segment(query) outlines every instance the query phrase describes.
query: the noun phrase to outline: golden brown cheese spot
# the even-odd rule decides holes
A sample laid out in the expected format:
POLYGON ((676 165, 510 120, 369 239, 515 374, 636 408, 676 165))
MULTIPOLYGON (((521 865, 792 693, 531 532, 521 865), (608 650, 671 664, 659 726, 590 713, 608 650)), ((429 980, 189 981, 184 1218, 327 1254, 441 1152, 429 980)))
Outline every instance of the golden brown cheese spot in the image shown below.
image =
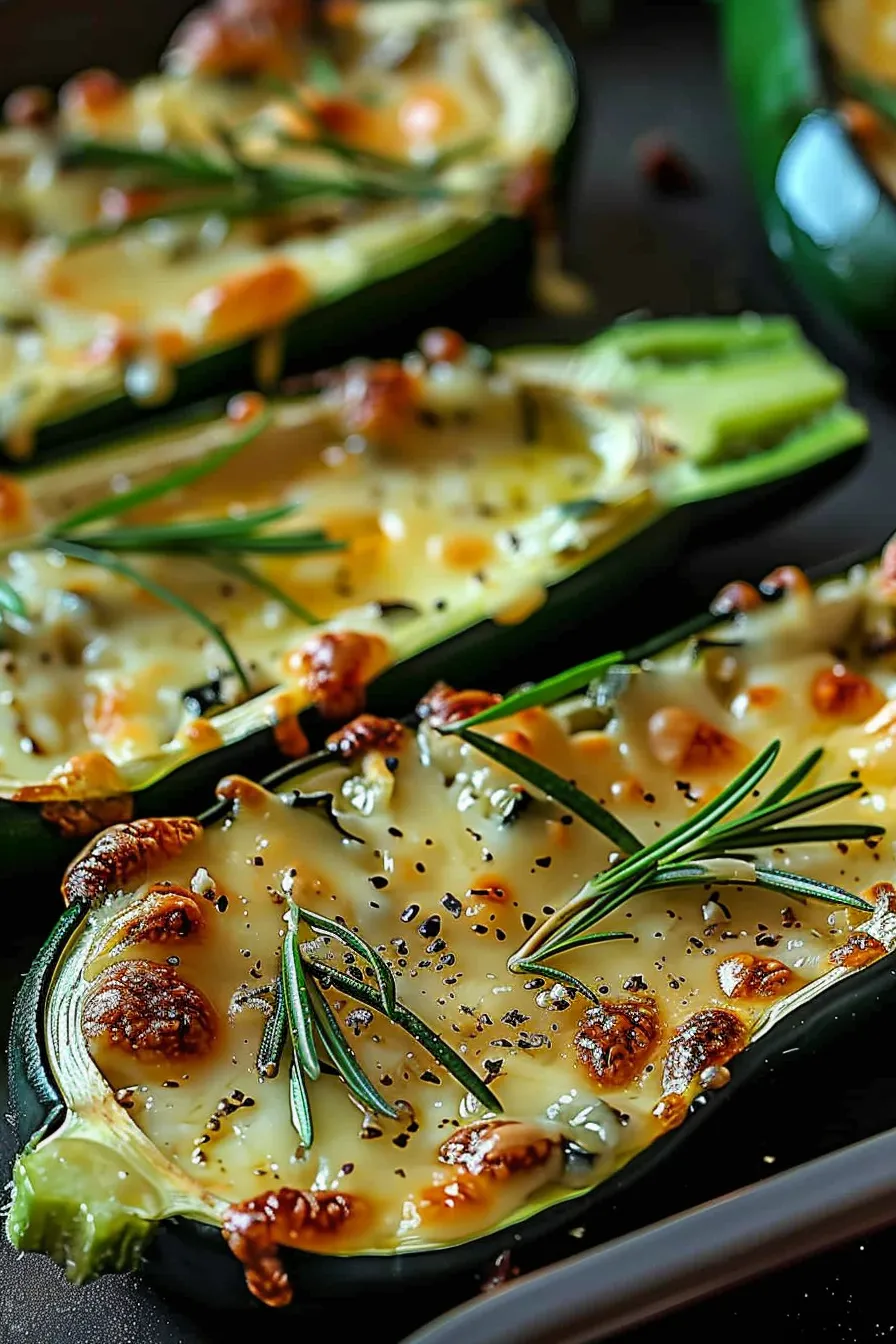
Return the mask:
POLYGON ((285 1187, 230 1206, 224 1214, 222 1231, 229 1248, 244 1266, 247 1286, 250 1292, 268 1306, 285 1306, 291 1302, 293 1294, 277 1248, 281 1247, 306 1248, 322 1237, 328 1241, 340 1233, 349 1221, 359 1215, 360 1207, 356 1199, 341 1193, 313 1193, 285 1187))
POLYGON ((478 690, 457 691, 446 683, 438 682, 417 705, 417 715, 435 729, 454 723, 460 722, 500 703, 502 696, 478 690))
POLYGON ((280 752, 289 759, 297 759, 307 754, 309 747, 309 742, 300 722, 297 707, 297 698, 294 692, 284 691, 272 696, 268 708, 274 740, 280 752))
POLYGON ((362 713, 327 738, 326 746, 340 756, 343 760, 350 761, 370 750, 376 750, 385 753, 394 752, 402 746, 406 731, 400 721, 362 713))
POLYGON ((852 138, 861 148, 866 150, 875 144, 881 135, 882 121, 877 112, 867 103, 854 99, 842 99, 838 104, 838 115, 852 138))
POLYGON ((44 783, 23 786, 12 795, 13 802, 56 802, 91 799, 108 799, 114 795, 127 793, 126 783, 116 767, 102 752, 90 751, 71 757, 68 761, 52 770, 44 783))
POLYGON ((367 681, 386 664, 386 643, 377 636, 350 631, 328 631, 309 639, 299 648, 287 655, 286 662, 288 674, 300 681, 324 718, 345 719, 357 713, 363 705, 367 681))
POLYGON ((266 807, 270 799, 268 792, 257 782, 240 775, 231 775, 221 779, 215 788, 216 798, 235 803, 241 808, 260 809, 266 807))
POLYGON ((89 1041, 101 1041, 112 1047, 144 1056, 157 1056, 170 1060, 207 1053, 215 1038, 215 1015, 211 1005, 199 989, 182 978, 174 967, 142 959, 122 960, 104 969, 91 984, 84 997, 81 1019, 83 1033, 89 1041))
POLYGON ((214 342, 231 340, 285 321, 311 300, 312 292, 309 283, 296 267, 285 262, 272 261, 268 265, 232 275, 196 293, 189 301, 189 311, 201 320, 203 339, 214 342))
POLYGON ((494 1180, 504 1180, 520 1172, 543 1166, 550 1160, 557 1148, 557 1140, 532 1125, 517 1121, 491 1120, 458 1128, 439 1148, 439 1160, 447 1165, 461 1167, 474 1176, 485 1175, 494 1180))
POLYGON ((166 55, 167 62, 179 73, 232 76, 265 74, 286 75, 292 70, 286 47, 289 40, 303 23, 305 6, 302 0, 281 0, 264 4, 261 0, 217 0, 188 14, 174 33, 166 55))
POLYGON ((67 870, 62 883, 62 895, 67 905, 80 900, 93 902, 119 890, 132 881, 141 879, 156 865, 175 856, 202 834, 202 825, 193 818, 144 818, 111 827, 98 836, 72 863, 67 870))
POLYGON ((736 1054, 743 1050, 748 1040, 747 1025, 737 1013, 722 1009, 703 1009, 692 1015, 676 1030, 665 1057, 662 1079, 664 1093, 680 1095, 684 1094, 695 1077, 704 1069, 712 1065, 724 1065, 736 1054))
POLYGON ((44 86, 21 86, 9 94, 3 104, 2 112, 5 120, 9 125, 24 128, 37 128, 45 125, 53 118, 54 100, 51 91, 44 86))
POLYGON ((6 474, 0 474, 0 534, 7 536, 14 535, 26 529, 30 516, 30 499, 26 488, 18 479, 6 474))
POLYGON ((133 817, 134 800, 131 794, 122 794, 103 799, 93 799, 81 801, 52 801, 44 803, 40 808, 40 816, 65 839, 88 839, 114 824, 130 821, 133 817))
POLYGON ((717 971, 720 988, 727 998, 756 998, 773 997, 786 989, 794 978, 792 970, 779 960, 743 952, 725 958, 719 965, 717 971))
POLYGON ((721 617, 754 610, 760 606, 762 602, 761 594, 753 585, 742 581, 735 581, 722 588, 713 600, 709 608, 712 613, 721 617))
POLYGON ((542 149, 536 149, 523 164, 511 172, 505 186, 505 197, 510 208, 522 214, 531 214, 542 208, 550 196, 553 178, 551 157, 542 149))
POLYGON ((125 917, 115 920, 109 933, 104 939, 94 955, 99 956, 112 950, 144 943, 160 943, 182 939, 201 932, 204 920, 203 912, 193 895, 182 887, 167 882, 154 884, 132 913, 126 912, 125 917))
POLYGON ((656 711, 650 718, 648 724, 648 741, 652 755, 662 764, 678 770, 684 768, 695 770, 716 768, 727 763, 733 764, 741 754, 740 744, 724 732, 692 711, 678 706, 667 706, 656 711))
POLYGON ((865 967, 886 954, 887 949, 884 944, 868 932, 859 930, 851 934, 843 945, 832 950, 829 956, 830 962, 835 966, 853 970, 865 967))
POLYGON ((809 595, 811 591, 811 586, 805 573, 800 568, 793 566, 781 566, 769 573, 760 583, 760 592, 767 597, 779 597, 787 593, 802 595, 809 595))
POLYGON ((213 724, 202 718, 197 718, 189 721, 179 735, 180 741, 194 753, 198 754, 217 749, 222 743, 221 734, 213 724))
POLYGON ((102 118, 117 107, 126 92, 126 87, 118 77, 109 70, 96 68, 84 71, 72 77, 60 88, 59 99, 60 108, 70 116, 90 123, 102 118))
POLYGON ((398 361, 384 360, 367 365, 358 364, 348 365, 343 386, 343 416, 347 430, 381 441, 400 433, 411 423, 417 399, 417 383, 398 361))
POLYGON ((580 1021, 575 1038, 575 1047, 578 1060, 594 1080, 601 1085, 619 1087, 628 1084, 639 1074, 655 1049, 661 1034, 661 1017, 655 1001, 646 997, 619 1001, 608 1000, 589 1008, 580 1021))
POLYGON ((869 679, 848 669, 842 663, 836 663, 831 668, 820 671, 813 679, 810 695, 812 706, 820 714, 837 717, 854 722, 860 722, 880 709, 885 702, 885 696, 869 679))
POLYGON ((419 341, 419 347, 427 363, 458 363, 462 361, 467 351, 467 343, 457 332, 447 328, 430 328, 422 334, 419 341))
POLYGON ((781 698, 781 690, 773 685, 763 684, 747 687, 736 699, 731 709, 740 711, 755 710, 764 710, 772 708, 781 698))
POLYGON ((889 882, 883 881, 874 884, 862 893, 864 898, 876 906, 878 913, 896 913, 896 886, 889 882))

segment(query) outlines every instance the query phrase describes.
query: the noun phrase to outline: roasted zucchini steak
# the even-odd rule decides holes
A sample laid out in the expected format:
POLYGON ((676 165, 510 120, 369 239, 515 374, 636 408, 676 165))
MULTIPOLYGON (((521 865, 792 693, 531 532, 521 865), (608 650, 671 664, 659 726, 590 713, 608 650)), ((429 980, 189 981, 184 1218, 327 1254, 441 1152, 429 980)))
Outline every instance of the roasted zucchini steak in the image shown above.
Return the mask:
MULTIPOLYGON (((373 0, 362 5, 309 7, 297 0, 213 1, 187 18, 173 37, 160 71, 128 87, 107 70, 76 74, 54 98, 46 89, 19 89, 5 102, 6 127, 1 130, 0 438, 13 455, 115 426, 176 397, 184 402, 255 375, 261 387, 273 385, 284 363, 346 357, 392 322, 424 313, 488 276, 516 249, 534 216, 544 221, 556 156, 572 128, 576 107, 575 71, 555 32, 509 0, 373 0)), ((543 227, 541 251, 552 245, 543 227)))
POLYGON ((19 995, 12 1037, 12 1078, 22 1141, 7 1229, 15 1246, 52 1254, 75 1280, 140 1264, 145 1249, 172 1273, 206 1255, 194 1292, 226 1293, 238 1262, 252 1294, 271 1305, 412 1282, 485 1256, 497 1230, 533 1237, 550 1217, 582 1221, 623 1169, 635 1179, 654 1140, 669 1145, 696 1097, 721 1094, 753 1056, 774 1048, 779 1023, 824 1017, 826 1002, 896 945, 896 893, 888 860, 896 765, 896 542, 882 556, 814 589, 799 569, 779 568, 757 589, 740 582, 724 589, 707 619, 644 652, 616 653, 508 697, 437 684, 408 722, 362 715, 335 732, 321 751, 262 785, 231 774, 203 818, 167 817, 111 827, 70 866, 62 888, 68 907, 19 995))
POLYGON ((58 864, 106 824, 188 805, 236 760, 246 770, 245 746, 301 757, 308 744, 296 716, 313 704, 324 718, 347 720, 361 708, 368 681, 392 667, 391 702, 410 704, 420 655, 436 648, 445 661, 465 631, 487 632, 491 658, 533 613, 554 629, 587 599, 593 617, 682 544, 692 517, 789 483, 805 498, 815 468, 863 441, 864 421, 842 403, 843 377, 806 344, 788 319, 743 318, 620 325, 580 349, 523 350, 493 357, 446 329, 431 329, 405 361, 356 361, 322 378, 318 392, 269 405, 254 392, 231 399, 227 414, 1 479, 3 655, 0 670, 0 839, 8 865, 58 864))

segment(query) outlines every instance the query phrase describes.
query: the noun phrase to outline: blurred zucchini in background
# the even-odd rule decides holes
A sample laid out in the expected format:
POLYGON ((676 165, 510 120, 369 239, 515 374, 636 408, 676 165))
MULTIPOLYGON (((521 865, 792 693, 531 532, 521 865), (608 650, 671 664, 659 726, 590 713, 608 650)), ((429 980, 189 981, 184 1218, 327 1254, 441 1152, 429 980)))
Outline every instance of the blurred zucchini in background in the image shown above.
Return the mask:
POLYGON ((160 71, 128 87, 108 71, 87 71, 68 80, 57 97, 36 87, 17 90, 5 101, 6 127, 0 131, 0 270, 0 437, 15 458, 114 430, 160 409, 251 382, 271 389, 285 367, 310 369, 385 340, 389 326, 419 331, 422 317, 451 301, 475 307, 478 282, 504 283, 552 189, 554 168, 575 120, 577 97, 572 59, 544 12, 497 0, 379 0, 349 9, 258 3, 249 18, 221 1, 189 14, 172 38, 160 71))
POLYGON ((609 611, 649 573, 666 571, 692 529, 765 521, 842 471, 866 436, 863 418, 843 403, 844 378, 811 348, 788 318, 735 317, 618 324, 578 349, 552 347, 490 354, 444 329, 432 329, 404 361, 355 361, 320 378, 319 392, 268 404, 255 393, 233 398, 226 416, 192 414, 181 425, 3 478, 2 663, 0 848, 9 871, 47 871, 108 822, 176 810, 231 766, 254 770, 306 749, 306 709, 331 722, 356 714, 372 681, 374 699, 406 704, 433 679, 470 663, 492 668, 609 611))

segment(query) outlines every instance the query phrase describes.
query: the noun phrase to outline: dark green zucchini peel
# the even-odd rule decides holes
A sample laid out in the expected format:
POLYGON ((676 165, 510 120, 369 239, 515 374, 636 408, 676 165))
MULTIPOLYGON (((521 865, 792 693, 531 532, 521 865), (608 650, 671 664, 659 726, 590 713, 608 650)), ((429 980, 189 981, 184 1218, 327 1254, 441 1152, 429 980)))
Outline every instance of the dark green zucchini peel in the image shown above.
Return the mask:
MULTIPOLYGON (((890 342, 896 290, 896 204, 891 185, 875 167, 879 141, 889 162, 896 125, 896 99, 891 85, 860 70, 837 66, 820 30, 816 4, 806 0, 721 0, 721 21, 726 62, 746 153, 773 253, 810 299, 829 315, 836 316, 872 342, 886 347, 890 342)), ((885 23, 878 12, 867 23, 885 23)))
MULTIPOLYGON (((799 500, 841 471, 866 434, 863 418, 843 403, 844 378, 807 345, 789 319, 748 316, 732 319, 689 319, 616 325, 579 349, 550 348, 504 352, 488 368, 484 351, 468 350, 454 375, 460 379, 457 408, 442 415, 423 407, 424 473, 438 450, 467 498, 484 501, 474 522, 497 557, 457 587, 458 598, 420 607, 414 549, 406 550, 406 589, 397 591, 395 575, 367 582, 365 607, 349 597, 330 600, 329 620, 309 631, 301 616, 283 616, 272 640, 281 653, 357 629, 383 646, 373 693, 378 703, 408 703, 438 675, 455 676, 471 657, 505 661, 532 642, 571 628, 586 601, 591 617, 608 610, 646 574, 667 566, 694 527, 711 528, 737 515, 740 525, 799 500), (575 479, 549 482, 551 503, 542 496, 516 508, 512 525, 486 468, 454 467, 454 435, 475 437, 482 406, 509 439, 502 461, 526 470, 537 458, 547 472, 566 435, 577 444, 575 479)), ((181 810, 230 767, 263 772, 297 739, 283 736, 289 720, 312 704, 337 717, 342 707, 322 704, 310 682, 272 685, 280 671, 254 672, 249 699, 240 689, 220 645, 212 645, 206 681, 197 673, 167 688, 183 704, 149 757, 125 750, 110 777, 78 777, 68 793, 64 753, 45 786, 32 756, 27 779, 0 778, 0 848, 11 871, 48 871, 70 857, 84 838, 111 821, 181 810)), ((58 518, 91 511, 111 478, 153 483, 162 460, 177 473, 233 439, 234 428, 225 418, 195 414, 184 424, 18 476, 51 533, 8 545, 53 550, 56 532, 65 535, 68 556, 82 557, 84 541, 102 551, 104 522, 67 532, 58 518)), ((286 466, 316 425, 339 427, 338 377, 317 396, 274 403, 270 421, 235 461, 242 472, 272 453, 286 466)), ((9 652, 27 668, 35 617, 20 607, 23 568, 10 562, 0 595, 7 612, 9 652)), ((183 562, 139 572, 160 576, 177 597, 186 577, 207 573, 187 552, 183 562)), ((52 601, 79 605, 93 573, 79 564, 52 601)), ((135 531, 112 518, 121 560, 140 570, 135 531)), ((375 389, 378 365, 354 365, 344 375, 375 389)), ((266 505, 292 501, 295 489, 288 476, 261 501, 266 505)), ((443 398, 450 384, 432 367, 426 396, 443 398)), ((28 711, 28 689, 12 679, 13 712, 28 711)), ((47 589, 31 587, 24 598, 39 615, 47 589)), ((170 639, 195 641, 196 626, 186 619, 170 639)), ((316 589, 291 589, 304 607, 314 606, 316 589)), ((455 509, 444 517, 449 536, 461 517, 455 509)), ((75 739, 68 748, 75 760, 88 744, 75 739)), ((234 658, 248 659, 236 631, 234 658)), ((128 631, 115 633, 127 653, 128 631)), ((132 589, 125 580, 120 589, 130 602, 132 589)))
POLYGON ((614 1194, 675 1152, 698 1123, 688 1106, 710 1115, 778 1050, 875 996, 896 937, 896 892, 878 858, 887 846, 896 615, 890 549, 881 564, 861 564, 813 589, 798 569, 775 569, 760 589, 730 584, 708 616, 642 648, 614 654, 506 699, 439 686, 419 707, 417 732, 395 720, 359 721, 335 735, 327 750, 268 781, 280 798, 243 779, 223 784, 202 833, 186 818, 137 832, 106 832, 67 873, 68 908, 32 968, 16 1003, 10 1055, 12 1092, 22 1144, 6 1228, 15 1246, 52 1255, 75 1281, 141 1265, 194 1297, 239 1301, 242 1269, 255 1295, 276 1306, 420 1286, 480 1266, 512 1237, 530 1242, 592 1219, 614 1194), (397 1010, 385 987, 393 975, 398 1004, 414 1002, 436 1038, 451 1039, 480 1081, 464 1096, 463 1071, 434 1038, 417 1034, 400 1081, 388 1067, 397 1010), (179 985, 167 1017, 176 1045, 159 1044, 151 1011, 132 1019, 113 991, 125 970, 147 982, 179 985), (243 983, 226 1021, 217 993, 241 941, 260 955, 257 988, 243 983), (344 1042, 326 1053, 327 1031, 295 1025, 322 993, 344 1042), (458 892, 480 864, 478 884, 439 900, 443 840, 458 892), (286 913, 298 968, 282 972, 277 928, 286 913), (308 1130, 285 1081, 290 1058, 315 1127, 308 1130), (226 1077, 228 1090, 206 1126, 193 1122, 226 1077), (265 872, 241 879, 245 842, 265 872), (281 1162, 272 1181, 272 1152, 297 1162, 293 1186, 281 1162), (508 788, 529 796, 528 806, 507 811, 508 788), (178 920, 160 924, 158 911, 175 900, 178 920), (346 900, 344 924, 320 924, 346 900), (402 935, 372 947, 394 919, 402 935), (417 848, 430 877, 413 878, 417 848), (298 1188, 317 1169, 316 1196, 298 1188), (278 984, 290 1010, 278 1021, 278 984), (420 898, 398 916, 415 882, 420 898), (439 980, 453 993, 426 994, 439 980))

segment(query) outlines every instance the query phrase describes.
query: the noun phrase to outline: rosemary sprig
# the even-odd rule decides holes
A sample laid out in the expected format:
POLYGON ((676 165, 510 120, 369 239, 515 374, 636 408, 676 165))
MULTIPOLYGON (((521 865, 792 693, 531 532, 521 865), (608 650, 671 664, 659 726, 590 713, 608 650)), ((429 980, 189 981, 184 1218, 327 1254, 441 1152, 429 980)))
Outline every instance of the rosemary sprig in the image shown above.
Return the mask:
POLYGON ((819 749, 810 753, 762 800, 744 815, 731 818, 731 814, 761 784, 780 754, 780 741, 771 742, 718 795, 682 823, 645 846, 594 799, 538 762, 456 723, 447 729, 563 805, 615 844, 628 857, 591 877, 564 906, 536 928, 522 947, 509 958, 508 968, 521 973, 549 975, 594 999, 593 992, 579 980, 546 964, 552 957, 596 943, 629 936, 620 932, 594 931, 596 925, 633 898, 653 889, 694 885, 750 885, 869 912, 874 908, 865 900, 833 884, 756 863, 756 852, 789 844, 869 841, 884 834, 883 826, 848 822, 786 824, 849 796, 861 787, 859 780, 844 781, 797 793, 824 753, 819 749))
POLYGON ((636 665, 662 651, 668 646, 697 635, 709 628, 720 625, 733 618, 705 612, 687 620, 678 627, 660 637, 655 637, 628 651, 614 651, 582 663, 509 695, 498 703, 463 721, 440 728, 440 732, 450 734, 486 723, 501 720, 529 708, 548 706, 589 686, 611 667, 622 664, 636 665))
POLYGON ((127 490, 110 495, 66 516, 55 524, 57 532, 66 533, 92 523, 116 516, 185 488, 218 470, 260 436, 272 423, 272 411, 266 407, 260 414, 253 417, 245 428, 231 439, 192 461, 187 462, 156 478, 127 490))
POLYGON ((127 579, 168 605, 180 611, 204 629, 218 644, 239 680, 245 694, 251 694, 251 684, 245 669, 235 650, 222 628, 209 617, 198 607, 180 595, 108 552, 64 538, 54 536, 46 540, 40 549, 52 550, 76 560, 90 564, 127 579))
POLYGON ((368 1077, 346 1039, 325 994, 315 981, 338 988, 341 992, 379 1012, 407 1032, 488 1109, 501 1112, 501 1106, 494 1094, 463 1058, 397 999, 394 977, 383 957, 354 931, 311 910, 290 904, 281 956, 281 973, 257 1058, 259 1077, 272 1077, 277 1073, 288 1034, 291 1046, 290 1101, 292 1121, 306 1150, 312 1145, 314 1132, 308 1085, 320 1076, 319 1041, 351 1095, 364 1107, 393 1119, 399 1114, 368 1077), (375 987, 305 953, 299 936, 305 923, 314 934, 338 941, 368 964, 376 979, 375 987))
POLYGON ((548 797, 561 804, 607 838, 624 853, 629 854, 643 848, 640 840, 620 821, 598 802, 547 766, 495 740, 458 725, 456 735, 473 747, 499 764, 524 778, 548 797))
MULTIPOLYGON (((49 531, 11 544, 7 550, 53 551, 123 577, 189 617, 215 640, 247 695, 251 692, 250 680, 236 652, 221 627, 190 601, 122 559, 121 555, 181 555, 209 563, 268 593, 300 619, 315 624, 315 616, 240 558, 246 555, 306 555, 343 549, 343 543, 332 540, 321 529, 268 533, 264 529, 294 513, 294 505, 277 505, 235 517, 227 516, 140 526, 95 528, 99 524, 191 485, 225 465, 270 425, 271 413, 266 409, 244 430, 195 461, 186 463, 155 479, 91 504, 57 521, 49 531)), ((20 596, 8 581, 0 578, 0 609, 25 619, 28 614, 20 596)))

